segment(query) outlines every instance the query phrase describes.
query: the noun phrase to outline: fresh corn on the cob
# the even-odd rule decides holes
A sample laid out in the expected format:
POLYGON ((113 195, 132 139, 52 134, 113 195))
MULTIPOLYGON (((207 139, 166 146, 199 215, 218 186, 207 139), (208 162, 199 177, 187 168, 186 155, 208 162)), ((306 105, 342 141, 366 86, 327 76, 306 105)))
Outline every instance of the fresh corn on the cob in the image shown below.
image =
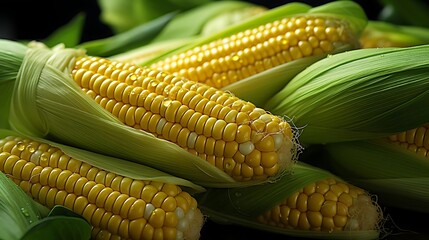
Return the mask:
POLYGON ((209 189, 205 192, 196 195, 201 210, 211 219, 258 229, 265 231, 270 231, 291 236, 297 236, 306 238, 329 239, 375 239, 379 236, 383 213, 375 199, 365 190, 342 180, 331 173, 304 163, 300 161, 295 165, 293 174, 284 176, 275 182, 242 188, 226 189, 209 189))
POLYGON ((369 191, 377 195, 378 199, 386 206, 392 206, 397 208, 410 210, 427 213, 429 208, 429 195, 427 191, 429 187, 429 162, 426 155, 426 151, 423 143, 425 127, 421 127, 408 131, 396 135, 367 140, 341 142, 328 144, 324 147, 328 156, 325 166, 333 172, 352 183, 369 191))
POLYGON ((298 144, 292 129, 287 120, 271 114, 249 102, 240 99, 227 92, 179 77, 175 77, 166 73, 135 65, 87 56, 83 50, 65 48, 60 45, 51 49, 39 43, 33 42, 27 46, 17 47, 19 43, 4 40, 0 48, 0 61, 11 64, 11 68, 0 73, 9 76, 8 85, 0 85, 0 90, 7 86, 13 88, 13 94, 2 96, 7 119, 11 129, 28 136, 34 136, 98 153, 146 165, 204 186, 218 186, 227 187, 258 183, 278 177, 292 166, 298 144))
POLYGON ((177 75, 218 88, 222 88, 233 83, 282 64, 306 57, 332 53, 341 46, 349 44, 355 45, 355 38, 347 21, 330 17, 307 14, 283 18, 254 28, 239 32, 227 37, 207 43, 177 54, 170 56, 151 65, 152 68, 157 69, 177 75))
MULTIPOLYGON (((327 56, 359 47, 358 37, 366 25, 367 19, 364 11, 359 5, 351 1, 336 1, 316 7, 297 2, 289 3, 267 11, 211 34, 197 36, 186 43, 173 41, 169 43, 163 52, 148 57, 144 54, 150 51, 151 47, 144 48, 122 53, 117 59, 146 66, 206 84, 232 93, 242 99, 250 101, 259 107, 263 106, 269 98, 279 91, 298 73, 315 62, 327 56)), ((154 52, 159 46, 159 41, 152 45, 154 52)))
POLYGON ((428 44, 429 42, 429 29, 427 28, 415 26, 397 25, 392 23, 380 21, 369 21, 366 27, 361 34, 359 40, 360 44, 362 48, 374 48, 397 47, 407 47, 419 45, 428 44))
POLYGON ((291 195, 278 205, 258 217, 257 220, 264 224, 285 228, 304 230, 321 231, 329 232, 336 231, 350 231, 375 230, 380 219, 380 213, 370 196, 362 189, 348 183, 331 178, 329 178, 309 184, 291 195))
POLYGON ((284 120, 230 94, 205 85, 159 71, 131 64, 113 61, 107 59, 94 57, 84 57, 77 60, 72 71, 72 75, 77 84, 102 107, 110 112, 126 125, 152 133, 155 136, 173 142, 222 170, 237 180, 241 181, 258 179, 263 180, 276 175, 291 165, 293 142, 294 137, 291 126, 284 120))
POLYGON ((148 181, 138 180, 116 174, 96 167, 71 157, 58 148, 45 143, 22 137, 8 136, 0 141, 0 170, 6 174, 18 185, 40 203, 50 208, 56 205, 62 205, 83 216, 93 227, 93 238, 98 239, 198 239, 203 222, 203 217, 194 198, 177 185, 155 181, 148 181))
POLYGON ((392 142, 404 148, 416 153, 421 156, 428 157, 429 145, 429 125, 426 124, 420 127, 411 129, 412 130, 405 131, 389 136, 388 139, 392 142))

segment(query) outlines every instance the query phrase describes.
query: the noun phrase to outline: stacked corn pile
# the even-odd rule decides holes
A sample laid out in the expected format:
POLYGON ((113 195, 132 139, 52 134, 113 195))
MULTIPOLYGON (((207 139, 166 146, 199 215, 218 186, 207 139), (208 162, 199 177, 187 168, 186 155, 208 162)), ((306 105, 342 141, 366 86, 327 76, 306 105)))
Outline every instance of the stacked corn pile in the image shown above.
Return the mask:
MULTIPOLYGON (((429 46, 425 45, 424 34, 417 35, 404 29, 402 38, 386 34, 379 40, 381 29, 374 23, 369 24, 363 8, 351 1, 338 1, 315 7, 300 3, 292 3, 270 10, 252 6, 245 20, 223 27, 219 18, 207 25, 205 30, 186 38, 168 39, 169 32, 196 14, 198 10, 168 23, 158 36, 159 42, 107 57, 90 54, 93 43, 67 48, 60 44, 50 47, 40 42, 21 43, 1 39, 0 52, 0 128, 0 151, 1 189, 0 213, 7 216, 0 238, 29 239, 46 234, 58 238, 55 228, 67 222, 74 239, 199 239, 206 219, 296 237, 327 239, 376 239, 382 236, 384 218, 381 204, 422 211, 429 205, 427 150, 429 146, 426 134, 429 115, 424 104, 428 101, 429 46), (22 209, 30 212, 23 218, 22 209)), ((236 2, 223 6, 235 11, 247 4, 236 2)))

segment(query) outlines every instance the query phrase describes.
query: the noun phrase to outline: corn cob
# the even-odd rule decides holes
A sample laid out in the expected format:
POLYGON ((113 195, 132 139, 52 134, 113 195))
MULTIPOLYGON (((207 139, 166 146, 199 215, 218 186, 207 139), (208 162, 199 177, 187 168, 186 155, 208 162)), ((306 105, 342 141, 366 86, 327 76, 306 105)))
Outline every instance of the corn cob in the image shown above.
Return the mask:
POLYGON ((295 165, 293 174, 285 175, 275 182, 241 188, 227 189, 210 189, 195 196, 199 204, 199 208, 210 218, 243 226, 298 237, 324 239, 376 239, 379 234, 380 226, 382 222, 382 212, 378 204, 367 191, 349 183, 322 169, 304 163, 303 158, 295 165))
POLYGON ((145 67, 110 60, 96 57, 84 57, 77 60, 72 71, 72 76, 81 89, 96 102, 126 125, 149 132, 155 136, 176 143, 181 147, 198 156, 227 173, 235 179, 241 181, 254 179, 263 180, 276 175, 291 164, 294 143, 292 130, 289 124, 279 117, 272 115, 250 103, 229 94, 206 85, 145 67))
POLYGON ((391 135, 387 138, 392 142, 421 156, 428 157, 429 143, 429 135, 428 133, 429 129, 429 125, 426 124, 420 127, 398 133, 398 134, 391 135))
POLYGON ((379 210, 369 195, 362 189, 348 183, 336 180, 332 177, 309 184, 291 195, 278 205, 258 217, 257 220, 264 224, 285 228, 304 230, 332 232, 335 231, 350 231, 375 230, 379 221, 379 210))
POLYGON ((195 199, 188 193, 182 190, 179 186, 155 181, 145 181, 133 179, 100 169, 82 161, 72 158, 56 147, 26 138, 10 136, 0 140, 0 170, 9 176, 12 180, 37 201, 50 208, 56 205, 62 205, 83 216, 93 227, 93 237, 99 239, 198 239, 200 229, 202 225, 202 216, 195 199))
POLYGON ((429 29, 423 27, 413 26, 399 25, 387 22, 379 21, 369 21, 367 25, 360 36, 359 41, 362 48, 375 48, 398 47, 407 47, 419 45, 428 44, 429 42, 429 29))
POLYGON ((161 70, 175 75, 179 75, 194 81, 198 81, 217 88, 221 88, 245 78, 282 64, 306 57, 331 53, 340 46, 353 43, 354 39, 347 21, 323 16, 299 15, 281 19, 239 32, 227 37, 213 41, 183 52, 168 57, 152 64, 152 68, 161 70))

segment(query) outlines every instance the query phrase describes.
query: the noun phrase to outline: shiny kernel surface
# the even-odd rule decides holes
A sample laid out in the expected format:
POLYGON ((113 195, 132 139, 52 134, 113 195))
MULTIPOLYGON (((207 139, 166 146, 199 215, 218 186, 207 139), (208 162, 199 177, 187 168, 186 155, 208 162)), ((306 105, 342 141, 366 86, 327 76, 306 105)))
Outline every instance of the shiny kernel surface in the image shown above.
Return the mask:
POLYGON ((176 185, 153 181, 141 181, 117 175, 91 166, 67 155, 57 148, 44 144, 37 144, 29 139, 11 136, 0 140, 0 171, 7 174, 24 190, 30 194, 35 200, 49 208, 58 205, 62 205, 83 216, 93 227, 93 237, 103 239, 145 239, 149 236, 154 236, 163 239, 184 239, 188 237, 195 240, 197 236, 187 236, 190 228, 195 227, 190 224, 195 220, 197 225, 202 221, 202 216, 197 207, 197 202, 193 197, 176 185), (52 152, 56 154, 54 158, 48 159, 52 152), (81 169, 75 167, 79 165, 81 169))
POLYGON ((263 214, 257 217, 257 221, 263 224, 267 224, 276 226, 280 228, 289 228, 302 230, 323 231, 327 232, 349 230, 367 230, 376 228, 378 211, 375 205, 373 204, 369 195, 361 189, 350 184, 332 179, 326 179, 308 185, 292 194, 281 203, 263 214), (331 194, 336 194, 336 198, 332 200, 331 194), (325 189, 335 189, 331 191, 325 189), (319 192, 318 189, 324 189, 319 192), (367 225, 365 222, 371 222, 367 225))
POLYGON ((348 25, 344 21, 313 16, 299 16, 286 18, 265 24, 206 44, 176 55, 170 56, 151 65, 152 68, 168 72, 175 75, 179 75, 194 81, 198 81, 217 88, 221 88, 247 77, 282 64, 301 58, 333 51, 336 46, 350 42, 352 38, 348 29, 348 25), (201 72, 206 74, 195 74, 201 72))
POLYGON ((429 125, 426 124, 420 127, 408 130, 388 137, 389 141, 401 147, 409 150, 421 156, 428 157, 429 143, 429 125))
MULTIPOLYGON (((84 57, 76 61, 72 74, 75 81, 87 95, 93 98, 95 102, 111 113, 126 125, 151 133, 155 136, 172 142, 207 161, 212 163, 210 159, 218 158, 217 164, 213 164, 237 180, 241 181, 256 179, 261 180, 274 176, 292 165, 294 137, 290 124, 283 119, 273 115, 249 102, 240 99, 227 92, 222 91, 198 82, 191 81, 185 78, 168 74, 164 72, 144 67, 112 61, 106 59, 94 57, 84 57), (232 166, 237 166, 243 162, 243 158, 256 157, 243 171, 238 168, 234 171, 232 166), (107 73, 104 69, 107 67, 113 71, 107 73), (235 163, 223 164, 232 159, 235 163)), ((98 171, 87 169, 90 174, 90 179, 97 177, 98 171)))

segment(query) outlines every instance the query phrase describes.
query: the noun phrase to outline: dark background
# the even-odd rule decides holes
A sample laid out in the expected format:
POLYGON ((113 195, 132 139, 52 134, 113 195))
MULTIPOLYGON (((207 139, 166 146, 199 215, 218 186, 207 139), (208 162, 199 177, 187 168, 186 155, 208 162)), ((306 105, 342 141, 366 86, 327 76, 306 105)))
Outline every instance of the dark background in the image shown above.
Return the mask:
MULTIPOLYGON (((82 12, 86 14, 86 20, 82 38, 82 42, 106 37, 112 35, 112 31, 99 19, 100 10, 96 0, 41 0, 37 1, 23 0, 3 0, 0 9, 0 38, 3 38, 16 40, 20 39, 29 40, 40 40, 47 37, 52 32, 72 19, 77 14, 82 12)), ((377 0, 362 0, 357 2, 367 11, 368 18, 375 19, 381 9, 381 7, 377 0)), ((248 1, 271 8, 293 1, 287 0, 270 1, 256 0, 250 0, 248 1)), ((317 6, 333 1, 314 1, 308 0, 306 1, 296 1, 306 3, 312 6, 317 6)))
MULTIPOLYGON (((46 38, 52 32, 72 19, 77 14, 82 12, 86 14, 85 26, 81 42, 107 37, 112 35, 112 31, 99 19, 100 10, 96 0, 43 0, 39 1, 9 0, 3 1, 0 10, 0 38, 16 40, 40 40, 46 38)), ((423 239, 428 239, 429 233, 427 223, 428 214, 413 212, 392 208, 384 209, 386 219, 394 219, 388 221, 385 227, 389 234, 382 239, 402 239, 406 240, 423 239)), ((260 231, 242 226, 224 225, 207 220, 201 232, 201 239, 221 239, 225 240, 232 239, 261 239, 265 240, 274 239, 297 239, 295 238, 273 233, 260 231)), ((369 19, 376 19, 382 8, 377 0, 371 0, 365 1, 357 1, 365 10, 369 19)), ((254 0, 249 1, 255 3, 271 8, 290 2, 285 0, 272 1, 254 0)), ((316 6, 327 3, 332 1, 312 1, 300 1, 308 4, 312 6, 316 6)))

